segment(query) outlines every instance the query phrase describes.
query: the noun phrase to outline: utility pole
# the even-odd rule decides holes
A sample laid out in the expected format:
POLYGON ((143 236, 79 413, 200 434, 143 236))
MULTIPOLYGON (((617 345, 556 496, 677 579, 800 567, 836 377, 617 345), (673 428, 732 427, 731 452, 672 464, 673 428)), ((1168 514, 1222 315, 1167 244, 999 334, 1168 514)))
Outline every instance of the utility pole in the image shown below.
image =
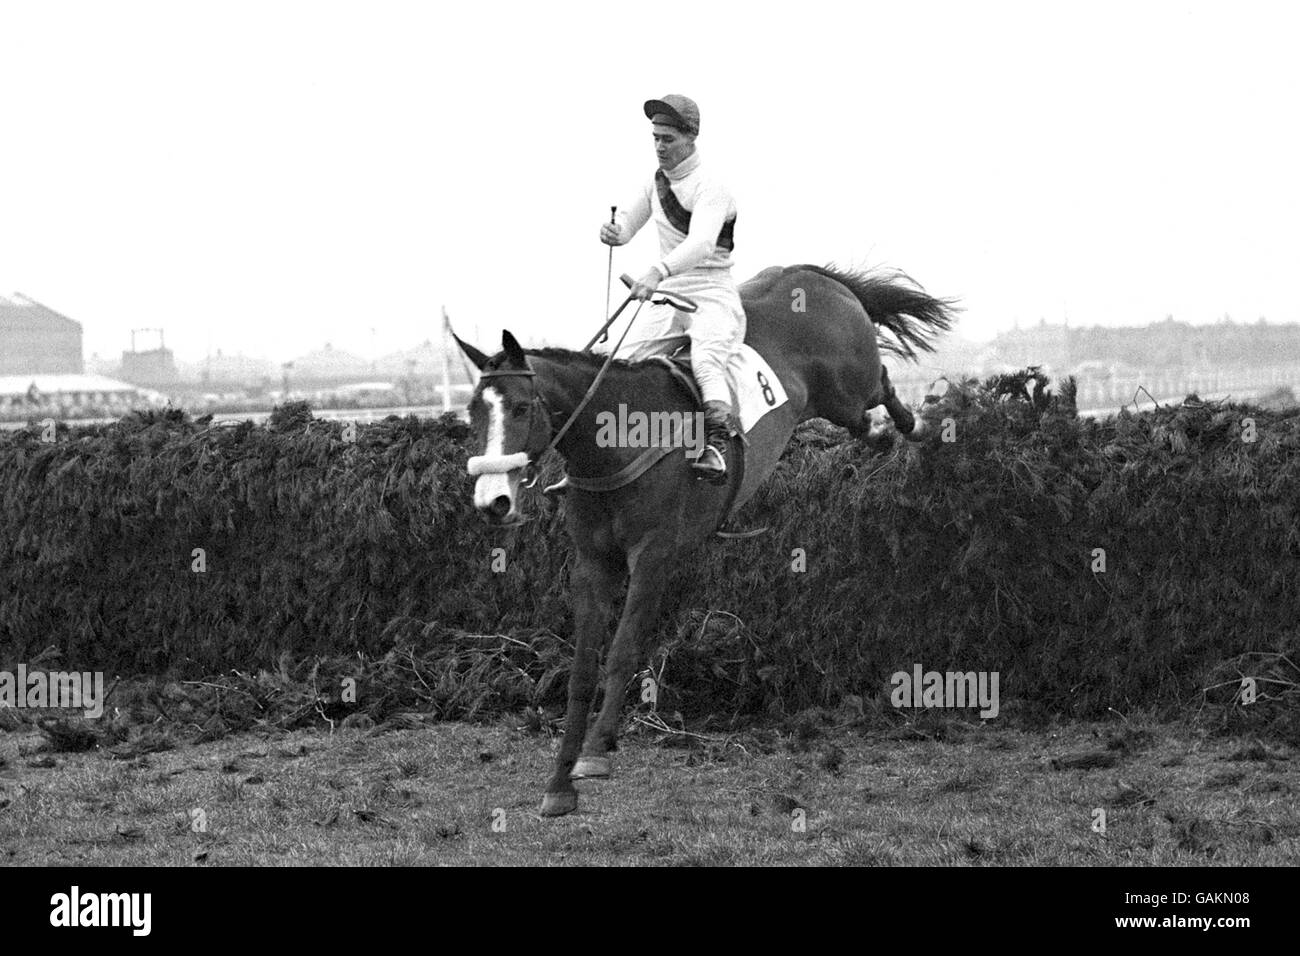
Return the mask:
POLYGON ((406 359, 407 373, 403 383, 405 404, 409 407, 412 403, 412 390, 414 383, 417 360, 413 358, 406 359))
POLYGON ((442 348, 441 352, 443 383, 442 389, 443 393, 443 414, 451 412, 451 397, 450 364, 449 360, 451 345, 450 324, 445 305, 442 305, 442 348))

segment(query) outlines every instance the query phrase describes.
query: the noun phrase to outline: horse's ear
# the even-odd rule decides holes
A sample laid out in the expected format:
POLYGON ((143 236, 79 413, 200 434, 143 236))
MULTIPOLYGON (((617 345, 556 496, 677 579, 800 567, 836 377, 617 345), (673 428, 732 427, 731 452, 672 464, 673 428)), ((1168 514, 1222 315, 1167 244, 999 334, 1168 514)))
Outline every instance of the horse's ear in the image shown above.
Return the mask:
POLYGON ((503 330, 502 345, 508 361, 516 368, 526 368, 527 364, 523 349, 513 335, 507 330, 503 330))
POLYGON ((456 342, 464 353, 481 372, 489 360, 487 356, 473 346, 463 341, 452 331, 452 335, 456 342))

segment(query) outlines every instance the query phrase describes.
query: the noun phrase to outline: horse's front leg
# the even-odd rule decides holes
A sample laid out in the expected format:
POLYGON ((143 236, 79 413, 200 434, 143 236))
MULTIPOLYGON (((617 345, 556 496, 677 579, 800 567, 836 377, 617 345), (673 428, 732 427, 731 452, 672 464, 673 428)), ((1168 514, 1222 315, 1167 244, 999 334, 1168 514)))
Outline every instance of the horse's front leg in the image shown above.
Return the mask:
POLYGON ((599 656, 608 630, 612 598, 619 579, 622 564, 613 558, 580 554, 572 574, 570 585, 575 614, 575 655, 570 674, 565 729, 553 776, 548 784, 540 810, 542 816, 561 816, 577 808, 577 792, 570 778, 585 735, 598 673, 599 656))
POLYGON ((603 705, 574 771, 574 777, 604 778, 611 774, 610 752, 616 749, 619 725, 628 682, 649 650, 645 645, 659 611, 673 571, 673 552, 670 544, 646 546, 631 559, 631 575, 626 602, 606 662, 606 679, 603 705))

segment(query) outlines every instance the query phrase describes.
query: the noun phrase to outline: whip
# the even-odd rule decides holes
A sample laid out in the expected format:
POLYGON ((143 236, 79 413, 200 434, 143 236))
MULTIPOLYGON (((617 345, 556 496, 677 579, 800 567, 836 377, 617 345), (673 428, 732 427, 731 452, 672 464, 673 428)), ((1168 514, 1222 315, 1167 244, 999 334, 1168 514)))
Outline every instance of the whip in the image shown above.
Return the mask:
MULTIPOLYGON (((612 264, 613 244, 609 248, 609 255, 607 271, 607 288, 606 303, 604 315, 609 317, 610 311, 610 301, 612 281, 612 264)), ((616 221, 615 217, 617 207, 612 205, 610 224, 616 225, 616 221)), ((603 343, 608 340, 608 333, 603 329, 598 342, 603 343)))

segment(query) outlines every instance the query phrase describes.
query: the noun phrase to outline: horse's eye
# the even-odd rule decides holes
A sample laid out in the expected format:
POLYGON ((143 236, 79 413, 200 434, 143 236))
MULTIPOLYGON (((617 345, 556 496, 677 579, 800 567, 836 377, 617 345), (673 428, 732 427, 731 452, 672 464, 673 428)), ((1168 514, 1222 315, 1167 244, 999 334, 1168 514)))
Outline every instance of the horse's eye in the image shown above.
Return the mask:
POLYGON ((529 409, 529 405, 519 405, 514 408, 512 415, 516 419, 523 419, 528 413, 529 409))

